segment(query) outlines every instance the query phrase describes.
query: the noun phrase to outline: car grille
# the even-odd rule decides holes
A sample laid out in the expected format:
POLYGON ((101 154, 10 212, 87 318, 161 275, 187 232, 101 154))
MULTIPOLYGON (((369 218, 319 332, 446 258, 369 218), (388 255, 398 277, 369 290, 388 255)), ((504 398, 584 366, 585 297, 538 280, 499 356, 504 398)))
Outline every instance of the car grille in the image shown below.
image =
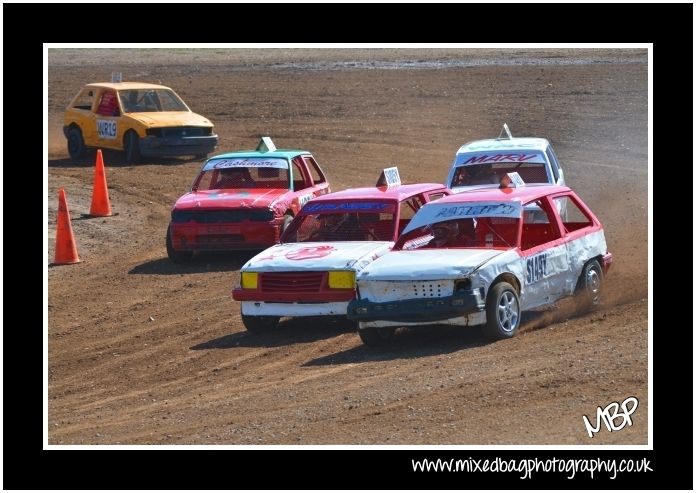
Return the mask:
POLYGON ((325 272, 271 272, 267 273, 261 273, 261 291, 269 293, 285 293, 300 292, 304 293, 313 292, 319 292, 322 286, 325 275, 325 272))
POLYGON ((176 210, 172 212, 172 222, 177 223, 195 222, 204 224, 225 223, 238 223, 247 220, 251 221, 266 222, 273 220, 273 212, 269 210, 233 209, 227 210, 206 210, 184 211, 176 210))
POLYGON ((434 281, 428 282, 412 283, 411 292, 414 298, 433 298, 447 296, 451 295, 451 288, 449 288, 443 283, 434 281))
POLYGON ((212 127, 202 127, 182 126, 180 127, 174 127, 152 128, 147 130, 147 134, 158 137, 172 137, 176 138, 183 137, 193 137, 208 136, 212 134, 212 127))

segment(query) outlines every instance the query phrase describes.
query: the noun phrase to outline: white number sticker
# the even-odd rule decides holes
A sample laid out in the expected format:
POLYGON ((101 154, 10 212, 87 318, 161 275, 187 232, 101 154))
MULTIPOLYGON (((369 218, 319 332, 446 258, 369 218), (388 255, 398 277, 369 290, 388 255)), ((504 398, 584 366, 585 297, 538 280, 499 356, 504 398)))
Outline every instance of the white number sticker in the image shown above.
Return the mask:
POLYGON ((117 122, 114 120, 96 120, 97 127, 97 131, 100 138, 105 139, 116 139, 117 133, 117 122))

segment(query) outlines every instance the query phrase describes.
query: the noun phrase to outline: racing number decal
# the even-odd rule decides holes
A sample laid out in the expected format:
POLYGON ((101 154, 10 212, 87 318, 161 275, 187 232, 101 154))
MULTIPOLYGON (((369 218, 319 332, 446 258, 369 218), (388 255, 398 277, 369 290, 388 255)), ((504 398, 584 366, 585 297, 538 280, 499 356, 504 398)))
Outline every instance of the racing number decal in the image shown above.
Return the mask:
POLYGON ((304 195, 299 197, 298 200, 300 208, 301 208, 309 201, 314 197, 310 194, 306 195, 304 195))
POLYGON ((116 139, 117 131, 117 122, 114 120, 96 120, 97 127, 97 131, 100 138, 105 139, 116 139))
POLYGON ((526 278, 527 284, 532 284, 542 279, 547 276, 547 252, 527 258, 526 263, 526 278))

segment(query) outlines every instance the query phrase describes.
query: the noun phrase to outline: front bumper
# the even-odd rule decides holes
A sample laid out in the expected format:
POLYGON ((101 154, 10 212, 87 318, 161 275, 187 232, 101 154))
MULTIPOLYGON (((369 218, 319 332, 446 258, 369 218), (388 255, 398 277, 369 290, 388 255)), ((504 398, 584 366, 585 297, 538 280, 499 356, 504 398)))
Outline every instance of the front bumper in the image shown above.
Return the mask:
POLYGON ((262 302, 242 301, 241 306, 242 314, 250 316, 286 316, 291 317, 314 316, 344 316, 346 313, 348 302, 307 303, 272 303, 262 302))
POLYGON ((485 299, 482 287, 477 289, 458 291, 451 296, 431 298, 420 298, 380 303, 367 300, 355 299, 349 303, 347 315, 349 319, 363 322, 380 320, 398 322, 435 322, 449 319, 485 310, 485 299))
POLYGON ((209 224, 192 222, 180 223, 171 223, 172 248, 177 251, 217 251, 263 249, 278 243, 282 224, 282 218, 268 222, 244 221, 237 223, 221 223, 209 224))
POLYGON ((212 135, 210 136, 172 137, 165 137, 149 136, 141 138, 139 142, 140 151, 141 155, 148 157, 163 157, 189 155, 201 155, 210 153, 215 149, 218 143, 218 135, 212 135))

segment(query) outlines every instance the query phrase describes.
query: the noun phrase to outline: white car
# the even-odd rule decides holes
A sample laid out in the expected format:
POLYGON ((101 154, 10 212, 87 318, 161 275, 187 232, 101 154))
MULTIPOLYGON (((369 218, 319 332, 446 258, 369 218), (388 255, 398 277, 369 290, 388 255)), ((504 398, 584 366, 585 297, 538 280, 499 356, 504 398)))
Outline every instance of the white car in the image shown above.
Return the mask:
POLYGON ((242 267, 240 286, 233 291, 233 298, 241 303, 242 320, 247 330, 255 332, 274 329, 282 316, 294 317, 332 315, 345 316, 348 304, 355 296, 355 276, 371 262, 391 249, 400 233, 422 205, 451 193, 441 184, 430 183, 350 189, 321 196, 310 201, 305 205, 280 238, 280 244, 271 247, 252 258, 242 267))
POLYGON ((499 138, 473 141, 462 145, 457 151, 445 184, 455 193, 476 188, 497 186, 504 175, 511 172, 517 172, 525 183, 541 183, 565 186, 563 170, 548 140, 541 138, 513 138, 505 124, 499 138))
POLYGON ((357 281, 358 297, 348 306, 348 318, 359 321, 359 335, 365 344, 380 344, 391 338, 397 326, 447 324, 466 326, 485 324, 486 334, 493 339, 512 337, 519 328, 521 312, 550 304, 563 297, 578 293, 587 307, 599 303, 603 278, 612 262, 612 255, 608 253, 602 224, 573 191, 566 187, 543 185, 525 185, 515 188, 478 189, 449 196, 424 206, 406 227, 392 251, 377 259, 359 274, 357 281), (558 212, 562 208, 567 211, 566 218, 558 212))

